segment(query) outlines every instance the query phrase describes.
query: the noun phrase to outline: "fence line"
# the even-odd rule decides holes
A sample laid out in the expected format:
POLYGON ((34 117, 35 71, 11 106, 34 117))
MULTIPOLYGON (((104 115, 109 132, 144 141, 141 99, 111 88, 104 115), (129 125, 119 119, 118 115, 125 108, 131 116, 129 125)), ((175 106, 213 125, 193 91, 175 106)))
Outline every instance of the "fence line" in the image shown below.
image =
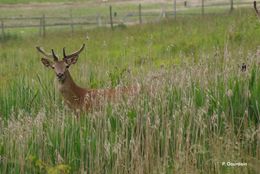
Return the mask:
MULTIPOLYGON (((232 0, 230 0, 230 3, 216 3, 210 4, 203 1, 205 0, 201 0, 201 4, 190 4, 184 1, 183 8, 177 10, 176 6, 176 0, 174 0, 173 5, 173 10, 171 11, 162 9, 158 16, 158 11, 146 11, 142 10, 142 4, 137 5, 137 9, 136 12, 132 12, 127 14, 120 20, 117 16, 116 12, 113 13, 113 8, 110 4, 108 12, 109 16, 103 16, 99 15, 95 16, 78 16, 76 17, 72 15, 72 12, 70 12, 69 16, 65 17, 64 16, 56 17, 44 16, 46 15, 31 17, 0 17, 0 21, 1 33, 4 37, 6 33, 5 29, 24 28, 39 28, 39 34, 44 37, 46 34, 46 27, 62 27, 67 26, 71 28, 71 31, 73 34, 75 26, 106 26, 110 25, 111 29, 113 29, 115 25, 122 24, 142 24, 144 21, 144 17, 148 17, 152 18, 157 17, 161 18, 167 16, 172 16, 176 19, 176 15, 205 15, 205 7, 216 7, 221 6, 230 7, 228 11, 232 11, 234 5, 247 5, 251 5, 251 2, 238 2, 234 4, 232 0), (197 9, 201 8, 201 13, 187 13, 192 8, 197 9), (126 20, 126 19, 135 18, 132 22, 126 20), (24 23, 25 20, 28 23, 24 23)), ((211 14, 215 15, 218 14, 224 14, 222 13, 206 13, 211 14)))

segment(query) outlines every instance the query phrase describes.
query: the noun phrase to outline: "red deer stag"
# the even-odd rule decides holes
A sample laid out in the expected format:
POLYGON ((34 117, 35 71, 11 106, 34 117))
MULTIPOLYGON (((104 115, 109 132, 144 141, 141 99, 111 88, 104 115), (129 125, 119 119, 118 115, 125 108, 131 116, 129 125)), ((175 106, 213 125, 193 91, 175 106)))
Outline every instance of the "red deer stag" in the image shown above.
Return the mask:
POLYGON ((72 109, 77 112, 86 111, 90 111, 95 108, 96 109, 102 107, 105 103, 110 102, 114 102, 125 95, 129 96, 134 96, 138 93, 140 89, 139 85, 137 85, 126 87, 120 87, 109 89, 85 89, 77 85, 72 78, 69 71, 69 67, 77 62, 79 55, 83 50, 86 44, 83 44, 81 48, 77 51, 69 55, 67 55, 63 47, 63 59, 59 60, 58 56, 55 53, 53 49, 51 54, 45 52, 43 48, 37 46, 36 49, 45 56, 41 60, 41 61, 45 67, 53 69, 56 74, 58 83, 58 89, 61 93, 64 99, 66 104, 72 109), (53 58, 53 61, 49 60, 49 58, 53 58))

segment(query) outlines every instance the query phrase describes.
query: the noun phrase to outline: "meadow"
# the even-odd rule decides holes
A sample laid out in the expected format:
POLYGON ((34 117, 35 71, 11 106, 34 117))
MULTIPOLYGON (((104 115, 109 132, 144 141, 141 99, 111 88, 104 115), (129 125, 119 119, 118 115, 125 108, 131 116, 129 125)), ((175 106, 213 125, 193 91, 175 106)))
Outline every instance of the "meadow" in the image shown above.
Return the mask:
POLYGON ((108 28, 99 28, 88 30, 77 30, 72 34, 68 31, 51 30, 44 39, 35 34, 22 36, 17 33, 9 33, 0 42, 0 173, 102 173, 217 173, 260 173, 260 110, 260 79, 259 75, 260 49, 260 23, 252 9, 237 9, 230 15, 187 16, 164 20, 160 22, 133 26, 119 26, 112 30, 108 28), (61 55, 63 46, 69 51, 77 50, 85 42, 87 47, 70 71, 75 81, 82 86, 90 88, 104 88, 127 85, 138 82, 143 86, 152 86, 156 92, 148 95, 145 90, 131 103, 125 100, 115 104, 109 104, 101 110, 83 114, 77 119, 72 111, 65 106, 54 82, 55 76, 53 72, 42 65, 40 61, 41 56, 36 51, 35 47, 41 45, 47 50, 54 49, 61 55), (222 162, 245 162, 248 166, 230 167, 222 164, 222 162), (243 63, 247 65, 246 71, 240 71, 243 63))

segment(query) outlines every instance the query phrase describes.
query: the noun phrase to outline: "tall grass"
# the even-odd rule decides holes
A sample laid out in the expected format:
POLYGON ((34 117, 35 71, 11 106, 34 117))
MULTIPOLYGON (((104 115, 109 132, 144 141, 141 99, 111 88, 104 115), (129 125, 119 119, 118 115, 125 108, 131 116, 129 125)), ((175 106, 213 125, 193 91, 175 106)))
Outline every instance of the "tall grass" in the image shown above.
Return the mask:
POLYGON ((45 39, 34 37, 11 39, 0 44, 0 55, 2 62, 0 66, 0 113, 1 117, 0 124, 0 173, 258 173, 260 156, 260 130, 259 119, 260 81, 258 64, 260 59, 259 51, 260 25, 251 10, 241 10, 229 16, 184 17, 174 21, 169 20, 158 24, 151 24, 130 27, 125 29, 117 28, 113 31, 103 28, 76 33, 71 37, 64 37, 64 32, 52 32, 45 39), (74 79, 82 86, 89 87, 102 88, 139 82, 144 88, 140 95, 133 101, 129 100, 123 100, 119 103, 108 105, 103 110, 83 114, 77 119, 73 113, 63 103, 59 94, 55 89, 53 81, 54 77, 53 73, 43 67, 40 62, 34 47, 38 45, 59 50, 65 46, 72 51, 80 46, 82 42, 87 42, 87 49, 80 56, 78 64, 71 68, 74 79), (245 167, 233 167, 223 166, 221 162, 244 162, 249 164, 245 167), (242 63, 247 63, 247 70, 242 73, 241 68, 242 63), (147 85, 153 87, 153 92, 148 94, 146 90, 147 85))

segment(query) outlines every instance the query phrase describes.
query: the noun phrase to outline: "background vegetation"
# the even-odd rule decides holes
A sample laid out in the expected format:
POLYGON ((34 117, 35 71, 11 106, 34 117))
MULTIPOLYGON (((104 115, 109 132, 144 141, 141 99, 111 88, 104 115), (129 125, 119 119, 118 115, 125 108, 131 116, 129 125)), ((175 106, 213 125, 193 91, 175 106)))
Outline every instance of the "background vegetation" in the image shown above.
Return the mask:
POLYGON ((192 16, 180 17, 175 20, 167 19, 160 23, 153 23, 132 27, 120 26, 112 30, 105 28, 99 28, 91 30, 79 30, 71 34, 70 32, 53 30, 48 32, 46 38, 40 38, 36 35, 21 36, 18 32, 10 33, 0 40, 0 133, 0 173, 163 173, 258 173, 260 160, 260 142, 259 109, 260 93, 259 62, 260 24, 252 9, 237 9, 233 14, 222 16, 192 16), (71 68, 71 72, 76 82, 82 86, 93 88, 103 88, 130 84, 138 82, 145 86, 151 86, 157 91, 150 95, 144 90, 134 102, 123 101, 114 105, 108 105, 104 110, 84 114, 77 120, 74 115, 63 103, 59 93, 55 89, 54 80, 54 73, 44 67, 40 62, 40 55, 35 51, 35 46, 39 45, 44 46, 47 50, 54 49, 61 54, 61 49, 65 47, 70 51, 78 49, 82 43, 87 43, 87 48, 81 55, 77 64, 71 68), (245 167, 227 167, 220 164, 228 162, 245 162, 249 165, 245 167), (244 62, 247 66, 247 71, 241 72, 241 66, 244 62))
POLYGON ((4 3, 9 4, 24 3, 34 3, 32 2, 36 3, 34 2, 38 3, 47 2, 47 3, 56 2, 82 2, 95 1, 93 0, 2 0, 1 3, 6 4, 4 3))

